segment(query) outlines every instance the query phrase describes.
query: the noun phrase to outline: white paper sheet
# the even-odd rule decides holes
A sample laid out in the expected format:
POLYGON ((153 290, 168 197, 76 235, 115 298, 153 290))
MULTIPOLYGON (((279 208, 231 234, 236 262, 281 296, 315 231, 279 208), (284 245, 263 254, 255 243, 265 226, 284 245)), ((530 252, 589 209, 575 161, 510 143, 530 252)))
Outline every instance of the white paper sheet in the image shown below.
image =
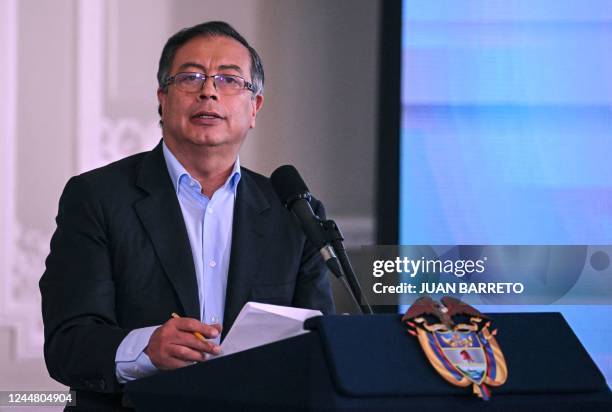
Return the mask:
POLYGON ((239 313, 232 327, 221 344, 221 353, 218 357, 231 354, 309 332, 303 329, 303 322, 309 318, 322 315, 321 311, 281 306, 252 302, 247 302, 239 313))

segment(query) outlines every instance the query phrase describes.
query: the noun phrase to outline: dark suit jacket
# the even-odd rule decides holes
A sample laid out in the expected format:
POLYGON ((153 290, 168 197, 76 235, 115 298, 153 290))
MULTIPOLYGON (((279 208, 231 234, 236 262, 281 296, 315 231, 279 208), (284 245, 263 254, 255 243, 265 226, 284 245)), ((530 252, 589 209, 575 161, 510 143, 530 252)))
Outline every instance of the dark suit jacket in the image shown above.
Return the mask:
MULTIPOLYGON (((187 234, 180 208, 159 144, 153 151, 138 154, 70 179, 60 199, 56 230, 51 241, 51 251, 46 261, 46 270, 40 281, 45 337, 45 359, 50 375, 55 379, 78 390, 111 393, 121 392, 121 386, 115 379, 115 354, 120 343, 132 329, 161 324, 168 320, 172 311, 186 317, 199 318, 200 309, 195 271, 187 234)), ((249 300, 275 304, 318 309, 328 314, 334 310, 328 278, 318 251, 305 238, 296 218, 283 207, 267 178, 242 167, 242 176, 237 189, 223 329, 224 333, 229 330, 242 306, 249 300)), ((315 209, 323 213, 320 203, 316 202, 315 209)))

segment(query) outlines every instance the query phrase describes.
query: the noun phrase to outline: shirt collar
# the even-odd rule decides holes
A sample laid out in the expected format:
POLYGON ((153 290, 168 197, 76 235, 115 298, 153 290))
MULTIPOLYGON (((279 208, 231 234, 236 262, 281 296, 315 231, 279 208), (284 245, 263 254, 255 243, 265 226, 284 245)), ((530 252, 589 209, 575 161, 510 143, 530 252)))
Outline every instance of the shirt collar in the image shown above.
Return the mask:
MULTIPOLYGON (((163 149, 163 153, 166 164, 171 180, 178 196, 180 188, 180 182, 184 175, 188 177, 188 178, 193 179, 191 176, 166 145, 165 141, 162 142, 163 149)), ((236 189, 241 177, 241 173, 239 157, 237 155, 232 171, 223 186, 231 189, 235 194, 236 189)))

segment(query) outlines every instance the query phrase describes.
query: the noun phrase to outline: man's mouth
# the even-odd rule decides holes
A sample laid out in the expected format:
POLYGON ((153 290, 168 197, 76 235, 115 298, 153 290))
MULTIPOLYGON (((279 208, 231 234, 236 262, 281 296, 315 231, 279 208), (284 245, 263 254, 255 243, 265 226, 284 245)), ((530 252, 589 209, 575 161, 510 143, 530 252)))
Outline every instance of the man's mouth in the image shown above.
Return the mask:
POLYGON ((216 112, 208 111, 200 111, 202 112, 198 112, 191 116, 192 119, 203 119, 207 120, 218 119, 223 119, 223 117, 217 113, 216 112))

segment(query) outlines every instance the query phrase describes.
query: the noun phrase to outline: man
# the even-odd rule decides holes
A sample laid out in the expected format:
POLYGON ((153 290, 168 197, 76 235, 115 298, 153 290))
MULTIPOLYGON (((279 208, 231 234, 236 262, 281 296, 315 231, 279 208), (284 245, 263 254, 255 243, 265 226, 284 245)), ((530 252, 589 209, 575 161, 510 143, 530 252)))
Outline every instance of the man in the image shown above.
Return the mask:
MULTIPOLYGON (((70 179, 60 199, 57 226, 40 283, 45 334, 45 358, 51 377, 77 390, 77 406, 88 410, 96 407, 121 408, 122 383, 162 370, 183 367, 218 353, 220 337, 228 331, 243 305, 249 300, 318 309, 325 313, 334 312, 330 288, 319 252, 305 239, 297 221, 280 203, 267 178, 239 166, 238 152, 263 103, 264 72, 259 56, 240 34, 224 22, 208 22, 180 31, 170 38, 163 49, 158 72, 158 96, 163 138, 154 151, 138 154, 70 179), (205 343, 194 336, 195 331, 207 338, 205 343), (170 318, 176 312, 181 318, 170 318)), ((315 201, 315 209, 322 215, 322 206, 315 201)))

